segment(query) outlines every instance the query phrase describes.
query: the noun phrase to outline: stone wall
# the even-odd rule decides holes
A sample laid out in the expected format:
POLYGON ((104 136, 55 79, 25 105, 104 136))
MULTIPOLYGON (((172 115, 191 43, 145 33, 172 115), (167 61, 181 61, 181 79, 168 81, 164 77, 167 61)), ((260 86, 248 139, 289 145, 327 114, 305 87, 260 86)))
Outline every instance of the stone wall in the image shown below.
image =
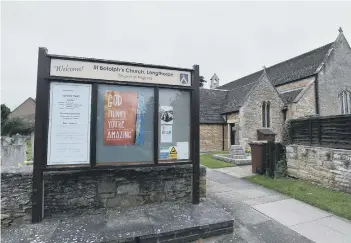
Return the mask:
POLYGON ((276 137, 276 141, 280 141, 281 137, 281 133, 283 121, 283 116, 282 109, 284 104, 276 90, 266 76, 261 76, 260 80, 249 96, 248 100, 244 104, 240 109, 239 140, 239 144, 246 148, 250 147, 248 144, 249 142, 257 140, 257 129, 262 128, 262 101, 271 101, 270 111, 271 123, 270 129, 277 134, 276 137))
POLYGON ((278 86, 275 88, 279 91, 277 92, 282 92, 299 88, 302 88, 309 84, 311 81, 315 80, 315 77, 307 77, 309 78, 305 78, 298 81, 293 82, 278 86))
POLYGON ((291 145, 286 148, 287 157, 288 175, 299 178, 341 191, 351 193, 351 150, 334 149, 321 147, 315 147, 299 145, 291 145))
POLYGON ((316 114, 315 105, 315 84, 311 84, 313 85, 310 85, 297 103, 290 103, 288 109, 287 115, 287 119, 294 119, 307 116, 314 115, 316 114))
POLYGON ((200 124, 200 151, 203 152, 218 151, 222 151, 223 149, 223 126, 226 124, 200 124))
POLYGON ((227 123, 239 123, 240 119, 240 117, 239 112, 234 112, 236 113, 231 113, 227 114, 227 123))
POLYGON ((351 90, 351 49, 344 36, 341 33, 334 43, 333 49, 330 54, 325 64, 321 70, 318 75, 318 80, 320 111, 320 115, 324 116, 331 115, 336 115, 341 114, 341 107, 339 95, 340 92, 345 89, 351 90))
MULTIPOLYGON (((84 171, 52 172, 44 174, 44 206, 45 217, 49 217, 64 212, 79 214, 83 210, 89 210, 101 208, 118 207, 131 207, 151 203, 155 203, 167 201, 191 201, 192 179, 192 165, 184 165, 182 166, 166 166, 142 168, 135 168, 100 171, 84 171)), ((31 219, 32 171, 32 166, 26 166, 22 167, 7 167, 2 169, 1 176, 1 217, 2 227, 7 227, 11 224, 20 224, 31 219)), ((201 167, 200 189, 201 197, 206 197, 206 167, 201 167)))

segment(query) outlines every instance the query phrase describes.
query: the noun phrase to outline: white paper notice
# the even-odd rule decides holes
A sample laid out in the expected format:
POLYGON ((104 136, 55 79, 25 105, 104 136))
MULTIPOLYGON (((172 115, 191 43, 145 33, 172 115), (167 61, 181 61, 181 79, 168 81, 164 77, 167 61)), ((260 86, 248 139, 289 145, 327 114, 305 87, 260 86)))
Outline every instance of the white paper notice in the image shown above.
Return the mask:
POLYGON ((50 88, 50 107, 49 126, 48 149, 48 165, 67 164, 86 164, 90 162, 90 125, 91 91, 91 84, 72 84, 58 83, 52 82, 50 88))
POLYGON ((187 142, 177 142, 177 146, 176 144, 177 150, 177 159, 189 159, 189 143, 187 142))
POLYGON ((172 126, 168 125, 161 125, 161 143, 172 143, 172 126))

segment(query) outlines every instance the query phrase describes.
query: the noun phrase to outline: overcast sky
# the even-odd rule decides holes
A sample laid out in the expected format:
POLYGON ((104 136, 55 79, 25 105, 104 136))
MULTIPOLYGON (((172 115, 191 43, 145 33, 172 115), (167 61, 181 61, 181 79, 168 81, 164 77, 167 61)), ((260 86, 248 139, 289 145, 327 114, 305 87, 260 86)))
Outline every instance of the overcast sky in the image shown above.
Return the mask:
POLYGON ((200 72, 208 81, 215 72, 220 79, 220 85, 261 69, 263 65, 268 66, 293 57, 326 44, 335 40, 338 34, 338 29, 341 25, 347 40, 351 43, 351 2, 308 2, 280 3, 206 2, 179 3, 173 2, 103 2, 2 2, 1 21, 1 101, 13 109, 30 96, 35 99, 38 46, 48 47, 49 53, 148 63, 184 67, 190 67, 194 64, 200 64, 200 72))

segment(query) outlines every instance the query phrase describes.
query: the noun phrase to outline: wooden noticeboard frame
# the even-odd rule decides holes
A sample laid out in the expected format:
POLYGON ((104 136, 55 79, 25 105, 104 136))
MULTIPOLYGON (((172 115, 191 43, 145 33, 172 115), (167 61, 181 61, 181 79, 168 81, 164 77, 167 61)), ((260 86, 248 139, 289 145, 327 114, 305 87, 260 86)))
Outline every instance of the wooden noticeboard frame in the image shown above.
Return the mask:
POLYGON ((199 66, 195 65, 190 69, 173 67, 116 61, 55 55, 49 54, 46 48, 39 48, 36 99, 35 132, 35 138, 33 174, 32 220, 32 222, 40 222, 44 216, 44 191, 43 172, 50 171, 95 170, 100 171, 130 167, 172 166, 177 165, 192 164, 193 169, 192 198, 192 203, 197 204, 200 200, 200 190, 199 185, 200 181, 199 144, 199 66), (154 131, 153 156, 154 160, 152 164, 125 163, 121 164, 110 164, 96 165, 96 135, 97 98, 98 84, 114 84, 144 87, 152 87, 154 91, 154 131), (47 165, 48 147, 48 143, 50 91, 50 82, 75 83, 80 83, 91 84, 92 90, 91 94, 90 149, 90 163, 85 165, 47 165), (158 130, 159 88, 165 88, 190 91, 190 159, 185 161, 167 161, 167 163, 159 163, 159 134, 158 130), (58 63, 67 62, 83 62, 91 67, 94 63, 103 64, 108 68, 117 68, 113 66, 119 65, 131 67, 137 69, 148 68, 162 72, 162 71, 191 73, 190 84, 184 83, 177 85, 175 79, 169 78, 165 78, 169 84, 163 83, 162 78, 157 77, 153 83, 146 81, 139 80, 136 83, 131 80, 116 80, 110 75, 106 75, 106 78, 100 78, 93 72, 87 72, 81 77, 78 76, 52 75, 56 73, 51 70, 52 60, 58 63), (91 74, 92 78, 87 77, 91 74))

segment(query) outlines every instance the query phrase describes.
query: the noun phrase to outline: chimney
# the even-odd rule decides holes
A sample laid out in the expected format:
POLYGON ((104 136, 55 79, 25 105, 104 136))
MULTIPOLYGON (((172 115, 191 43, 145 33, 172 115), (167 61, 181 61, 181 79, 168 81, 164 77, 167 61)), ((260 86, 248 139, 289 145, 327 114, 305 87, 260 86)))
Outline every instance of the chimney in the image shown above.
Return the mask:
POLYGON ((215 73, 210 80, 211 81, 210 85, 210 89, 216 89, 219 85, 219 79, 215 73))

